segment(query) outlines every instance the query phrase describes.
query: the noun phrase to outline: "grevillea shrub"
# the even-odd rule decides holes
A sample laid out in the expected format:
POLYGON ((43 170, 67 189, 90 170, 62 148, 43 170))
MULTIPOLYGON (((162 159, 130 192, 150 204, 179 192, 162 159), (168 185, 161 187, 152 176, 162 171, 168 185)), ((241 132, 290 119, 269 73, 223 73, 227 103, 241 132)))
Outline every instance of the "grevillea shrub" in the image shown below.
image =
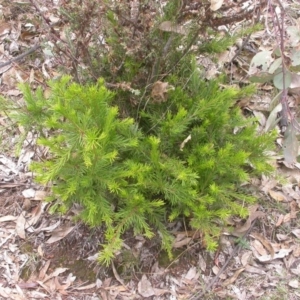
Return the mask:
MULTIPOLYGON (((82 85, 72 82, 69 77, 64 76, 60 79, 49 82, 51 92, 47 100, 40 88, 33 92, 26 84, 21 87, 24 95, 25 105, 15 111, 12 104, 7 111, 20 125, 39 134, 38 143, 49 148, 49 157, 45 160, 32 163, 31 168, 35 172, 37 181, 42 184, 50 184, 52 193, 51 199, 63 213, 74 203, 81 203, 82 209, 79 218, 91 226, 104 225, 106 242, 99 256, 100 262, 109 263, 114 256, 115 251, 122 247, 122 234, 129 229, 148 238, 160 234, 162 246, 171 256, 172 236, 166 228, 167 222, 175 220, 179 217, 185 218, 188 225, 203 232, 208 249, 214 249, 223 224, 230 215, 238 215, 243 217, 247 216, 247 203, 252 203, 255 199, 240 189, 240 185, 251 177, 272 170, 267 161, 267 150, 272 148, 274 137, 272 133, 258 135, 255 120, 245 118, 235 104, 236 100, 251 92, 250 89, 220 88, 218 81, 205 82, 200 80, 195 68, 184 85, 175 85, 180 80, 175 76, 167 78, 174 87, 169 93, 166 101, 159 103, 150 101, 144 109, 139 111, 137 119, 121 116, 117 106, 113 105, 115 94, 107 89, 103 80, 99 80, 96 84, 82 85)), ((2 99, 2 104, 10 101, 2 99)))

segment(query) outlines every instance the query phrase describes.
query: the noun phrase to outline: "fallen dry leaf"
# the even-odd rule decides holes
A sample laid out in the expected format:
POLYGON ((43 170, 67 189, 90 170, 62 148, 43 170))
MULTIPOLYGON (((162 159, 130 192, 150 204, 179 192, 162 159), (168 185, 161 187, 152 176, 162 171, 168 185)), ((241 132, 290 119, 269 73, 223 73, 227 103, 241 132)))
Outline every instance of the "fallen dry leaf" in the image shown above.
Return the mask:
POLYGON ((42 281, 44 283, 53 278, 56 277, 62 273, 63 273, 67 270, 69 269, 67 268, 56 268, 51 274, 45 277, 42 281))
POLYGON ((285 215, 284 214, 283 223, 285 223, 292 221, 291 220, 291 214, 289 213, 285 215))
POLYGON ((187 237, 185 238, 184 238, 178 241, 175 240, 173 243, 173 248, 180 248, 189 244, 192 239, 192 238, 187 237))
POLYGON ((32 210, 31 217, 28 221, 28 224, 31 226, 35 225, 40 219, 45 209, 45 207, 49 204, 45 202, 41 202, 32 210))
POLYGON ((39 280, 43 280, 45 278, 46 274, 47 271, 50 265, 51 261, 49 259, 40 270, 38 278, 39 280))
POLYGON ((34 198, 36 191, 34 189, 30 188, 31 189, 27 189, 22 191, 22 195, 26 198, 34 198))
POLYGON ((53 231, 51 237, 45 242, 48 244, 50 244, 58 241, 62 239, 66 236, 73 230, 75 226, 64 226, 64 227, 57 229, 53 231))
POLYGON ((248 265, 245 267, 245 271, 250 273, 255 274, 265 275, 266 273, 265 271, 259 268, 248 265))
POLYGON ((37 287, 39 285, 35 282, 31 282, 30 281, 26 282, 22 282, 18 283, 18 286, 23 289, 32 289, 37 287))
POLYGON ((10 32, 11 26, 10 24, 3 21, 1 21, 0 24, 0 36, 2 36, 8 34, 10 32))
POLYGON ((262 212, 257 210, 259 206, 260 205, 254 205, 249 207, 249 216, 246 222, 240 227, 235 229, 235 230, 231 233, 236 236, 240 236, 246 232, 250 227, 252 223, 256 218, 260 218, 265 216, 266 215, 262 212))
POLYGON ((72 289, 80 291, 81 290, 94 289, 92 288, 96 287, 96 283, 93 283, 85 286, 75 287, 72 289))
POLYGON ((51 291, 47 285, 46 285, 41 281, 37 280, 36 282, 48 292, 48 294, 51 294, 51 291))
POLYGON ((293 230, 292 231, 292 232, 299 240, 300 236, 300 229, 295 229, 293 230))
POLYGON ((288 235, 282 234, 276 234, 276 236, 278 240, 278 241, 283 242, 281 241, 285 241, 290 237, 288 235))
POLYGON ((196 267, 191 267, 185 276, 184 279, 191 280, 197 280, 199 276, 199 272, 198 274, 196 267))
POLYGON ((241 258, 241 262, 244 267, 248 264, 252 255, 252 252, 251 251, 247 251, 245 252, 244 252, 241 258))
POLYGON ((170 291, 166 289, 153 288, 154 292, 155 292, 155 296, 159 296, 163 295, 167 293, 170 293, 170 291))
POLYGON ((300 259, 296 259, 291 265, 290 267, 290 271, 294 274, 298 276, 300 275, 300 259))
POLYGON ((2 222, 15 221, 19 218, 18 217, 10 215, 6 216, 0 217, 0 223, 2 222))
POLYGON ((298 206, 297 202, 293 200, 294 201, 291 201, 290 205, 291 213, 291 217, 292 219, 296 219, 297 218, 297 214, 299 210, 298 211, 298 206))
POLYGON ((284 215, 282 214, 280 214, 277 221, 275 226, 278 227, 283 223, 284 215))
POLYGON ((300 245, 294 245, 293 248, 293 256, 297 258, 300 256, 300 245))
POLYGON ((39 245, 37 251, 41 258, 42 257, 43 259, 44 255, 44 252, 42 246, 43 245, 39 245))
POLYGON ((222 5, 224 1, 225 0, 211 0, 211 4, 210 9, 213 11, 215 11, 219 9, 219 7, 220 9, 222 5))
POLYGON ((206 268, 206 262, 202 255, 199 253, 198 265, 199 265, 201 270, 204 272, 205 272, 206 268))
POLYGON ((154 289, 153 289, 150 281, 148 280, 146 275, 143 275, 141 280, 139 281, 138 286, 138 293, 142 296, 146 298, 146 297, 150 297, 154 295, 155 295, 155 293, 154 289))
POLYGON ((261 243, 259 242, 261 241, 255 240, 253 241, 251 241, 251 246, 260 254, 258 255, 264 256, 262 255, 267 255, 268 253, 261 243))
POLYGON ((246 268, 241 268, 237 270, 232 277, 229 278, 222 283, 222 286, 226 286, 235 282, 235 281, 238 277, 245 269, 246 268))
POLYGON ((26 218, 25 218, 23 213, 21 213, 16 222, 16 228, 15 226, 16 232, 20 238, 25 239, 26 237, 25 230, 26 218))
POLYGON ((175 87, 172 86, 168 84, 170 83, 167 82, 157 81, 153 84, 151 94, 154 103, 158 103, 165 102, 167 99, 167 92, 175 87))
POLYGON ((277 186, 278 183, 277 180, 268 177, 264 175, 263 174, 262 179, 260 190, 262 191, 266 194, 268 194, 270 190, 277 186))
POLYGON ((36 191, 34 197, 33 201, 34 200, 43 200, 47 197, 48 193, 44 191, 36 191))
POLYGON ((296 279, 292 279, 294 280, 290 280, 288 284, 289 286, 293 288, 297 288, 298 290, 299 286, 299 281, 296 279))
POLYGON ((287 198, 286 197, 282 192, 270 190, 269 193, 271 197, 275 200, 279 202, 282 201, 287 201, 287 198))
POLYGON ((254 233, 251 233, 251 236, 260 241, 263 245, 269 252, 271 255, 271 257, 274 257, 274 250, 271 244, 265 237, 260 234, 256 232, 252 232, 254 233))
POLYGON ((256 251, 253 251, 254 256, 261 262, 269 262, 276 259, 281 258, 283 258, 289 255, 292 250, 293 249, 280 249, 278 253, 275 253, 274 257, 272 259, 271 255, 269 255, 259 256, 256 251))
POLYGON ((124 281, 122 280, 117 271, 113 262, 112 261, 112 265, 113 273, 116 279, 119 283, 125 287, 124 281))

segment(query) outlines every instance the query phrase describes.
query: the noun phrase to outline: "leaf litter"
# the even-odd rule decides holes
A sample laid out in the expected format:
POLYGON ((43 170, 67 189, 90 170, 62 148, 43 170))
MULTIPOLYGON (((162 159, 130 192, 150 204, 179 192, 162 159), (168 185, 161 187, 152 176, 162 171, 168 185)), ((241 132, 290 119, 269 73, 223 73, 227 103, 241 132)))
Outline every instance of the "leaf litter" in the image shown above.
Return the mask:
MULTIPOLYGON (((56 251, 61 245, 65 252, 64 240, 74 239, 79 243, 86 232, 79 230, 70 220, 70 215, 77 213, 78 208, 74 208, 65 218, 56 219, 48 215, 49 204, 43 202, 48 193, 32 183, 32 175, 28 170, 28 165, 36 150, 42 153, 46 149, 34 149, 34 135, 28 138, 29 142, 24 144, 19 159, 12 154, 4 151, 0 155, 0 201, 2 205, 0 213, 0 257, 2 272, 0 276, 0 296, 6 299, 62 299, 78 299, 86 296, 90 299, 138 299, 149 297, 156 299, 189 299, 205 286, 209 286, 214 277, 214 271, 221 280, 211 287, 215 294, 224 297, 231 296, 240 299, 247 299, 268 296, 273 290, 275 295, 277 282, 284 282, 287 287, 286 292, 294 296, 299 288, 300 260, 300 248, 298 244, 300 225, 297 216, 300 205, 300 176, 295 161, 299 148, 294 130, 290 126, 283 138, 283 154, 280 158, 288 162, 288 166, 277 164, 278 170, 287 182, 282 184, 277 178, 263 177, 257 188, 265 202, 270 202, 270 207, 265 204, 251 209, 247 220, 233 222, 233 231, 224 233, 227 243, 215 256, 202 250, 201 235, 186 231, 175 231, 174 249, 182 250, 186 248, 185 253, 173 261, 173 268, 164 268, 154 258, 150 270, 139 276, 133 273, 130 282, 124 280, 115 266, 113 274, 91 282, 83 282, 65 266, 53 266, 51 255, 63 252, 56 251), (36 275, 33 271, 26 280, 20 275, 36 254, 41 264, 36 275), (218 261, 224 264, 229 259, 235 248, 235 244, 246 242, 224 270, 214 263, 218 261), (255 230, 244 237, 245 241, 238 239, 251 228, 256 220, 255 230), (21 245, 33 244, 32 251, 25 251, 21 245), (245 279, 254 282, 247 287, 245 279), (284 270, 291 270, 287 277, 284 270)), ((22 96, 16 85, 27 80, 36 86, 59 73, 52 67, 51 48, 43 56, 31 63, 36 69, 21 65, 16 62, 0 68, 2 84, 0 88, 3 95, 8 95, 17 100, 22 96)), ((30 21, 34 14, 34 10, 30 10, 24 19, 15 19, 11 23, 0 21, 0 46, 4 45, 7 39, 12 41, 6 50, 0 54, 0 64, 9 58, 24 45, 29 49, 34 47, 36 41, 33 37, 44 33, 30 21), (26 29, 21 32, 21 24, 26 29)), ((240 106, 249 110, 257 118, 260 131, 266 131, 278 127, 278 108, 269 112, 267 107, 272 101, 271 97, 261 95, 259 99, 250 99, 240 106)), ((167 98, 167 91, 173 87, 166 82, 157 81, 152 90, 153 102, 164 102, 167 98)), ((186 33, 185 27, 166 21, 160 25, 160 30, 182 35, 186 33)), ((148 244, 133 237, 128 247, 131 252, 137 244, 136 250, 149 259, 144 250, 148 244)), ((56 8, 50 0, 47 4, 41 2, 41 7, 48 13, 50 22, 58 22, 55 12, 56 8)), ((217 75, 219 67, 209 60, 206 77, 211 78, 217 75)), ((299 95, 299 76, 294 76, 290 87, 293 96, 299 95)), ((91 244, 86 256, 95 258, 88 263, 95 264, 97 257, 97 247, 91 244)), ((237 54, 234 47, 222 56, 224 61, 228 62, 237 54)), ((4 135, 8 146, 14 145, 17 133, 4 135)), ((261 31, 259 37, 252 36, 251 42, 263 46, 259 40, 264 38, 265 31, 261 31)), ((211 7, 215 10, 222 6, 223 1, 211 1, 211 7)), ((261 91, 272 91, 273 86, 261 85, 261 91)), ((1 125, 6 125, 7 119, 1 115, 1 125)), ((180 146, 182 149, 191 137, 187 137, 180 146)), ((296 107, 294 98, 290 97, 291 107, 296 107)), ((9 10, 9 5, 0 9, 9 10)), ((241 78, 236 71, 235 78, 241 78)), ((67 254, 72 258, 71 249, 67 254)), ((289 28, 291 35, 294 29, 289 28)))

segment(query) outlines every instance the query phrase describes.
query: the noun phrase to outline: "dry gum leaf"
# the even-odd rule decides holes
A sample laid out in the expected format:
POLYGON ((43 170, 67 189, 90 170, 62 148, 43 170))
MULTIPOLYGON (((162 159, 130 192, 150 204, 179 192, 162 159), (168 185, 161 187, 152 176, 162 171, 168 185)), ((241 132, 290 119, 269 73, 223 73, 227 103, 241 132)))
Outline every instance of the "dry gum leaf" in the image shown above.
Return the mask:
POLYGON ((167 100, 167 92, 172 89, 174 89, 174 87, 167 82, 157 81, 153 84, 151 94, 152 99, 153 97, 153 102, 159 103, 164 102, 167 100))
POLYGON ((273 259, 275 252, 274 254, 274 250, 270 242, 266 239, 260 234, 255 232, 254 232, 250 234, 252 235, 251 236, 260 241, 261 244, 267 249, 273 259))
POLYGON ((228 279, 223 282, 222 286, 226 286, 235 282, 235 281, 238 277, 245 269, 246 268, 242 268, 238 270, 237 270, 232 277, 228 279))

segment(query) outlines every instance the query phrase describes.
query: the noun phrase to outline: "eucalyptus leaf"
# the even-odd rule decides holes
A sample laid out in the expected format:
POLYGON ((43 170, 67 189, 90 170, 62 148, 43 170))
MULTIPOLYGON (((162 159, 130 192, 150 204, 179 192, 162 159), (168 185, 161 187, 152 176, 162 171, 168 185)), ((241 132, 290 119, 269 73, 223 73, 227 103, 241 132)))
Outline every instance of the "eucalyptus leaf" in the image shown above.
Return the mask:
POLYGON ((280 98, 282 94, 282 91, 280 91, 272 100, 269 107, 270 111, 272 111, 279 103, 280 98))
POLYGON ((288 26, 286 30, 290 38, 289 40, 290 40, 292 46, 297 46, 297 45, 300 40, 300 31, 298 27, 296 26, 288 26))
POLYGON ((289 87, 292 81, 292 73, 287 70, 286 69, 285 78, 283 75, 282 69, 280 68, 275 76, 274 75, 273 82, 275 86, 275 87, 281 90, 282 90, 289 87))
POLYGON ((280 119, 282 119, 277 117, 279 112, 282 110, 282 105, 280 102, 271 112, 266 122, 265 131, 266 132, 275 128, 275 127, 280 120, 280 119))
POLYGON ((276 59, 271 65, 268 72, 271 74, 275 74, 274 73, 282 64, 282 58, 280 57, 276 59))
POLYGON ((250 65, 249 74, 255 74, 259 71, 268 71, 269 67, 273 61, 272 54, 272 52, 270 51, 264 51, 257 53, 252 59, 250 65))
POLYGON ((295 128, 291 123, 286 130, 284 135, 283 144, 283 151, 284 159, 288 164, 292 164, 296 162, 297 162, 298 151, 299 145, 296 134, 297 130, 295 128))
POLYGON ((251 82, 258 83, 264 83, 268 82, 272 80, 274 76, 273 74, 270 74, 266 72, 261 72, 256 74, 255 74, 250 77, 249 79, 251 82))
POLYGON ((295 48, 292 52, 291 57, 292 66, 296 66, 300 65, 300 51, 296 49, 295 48))

